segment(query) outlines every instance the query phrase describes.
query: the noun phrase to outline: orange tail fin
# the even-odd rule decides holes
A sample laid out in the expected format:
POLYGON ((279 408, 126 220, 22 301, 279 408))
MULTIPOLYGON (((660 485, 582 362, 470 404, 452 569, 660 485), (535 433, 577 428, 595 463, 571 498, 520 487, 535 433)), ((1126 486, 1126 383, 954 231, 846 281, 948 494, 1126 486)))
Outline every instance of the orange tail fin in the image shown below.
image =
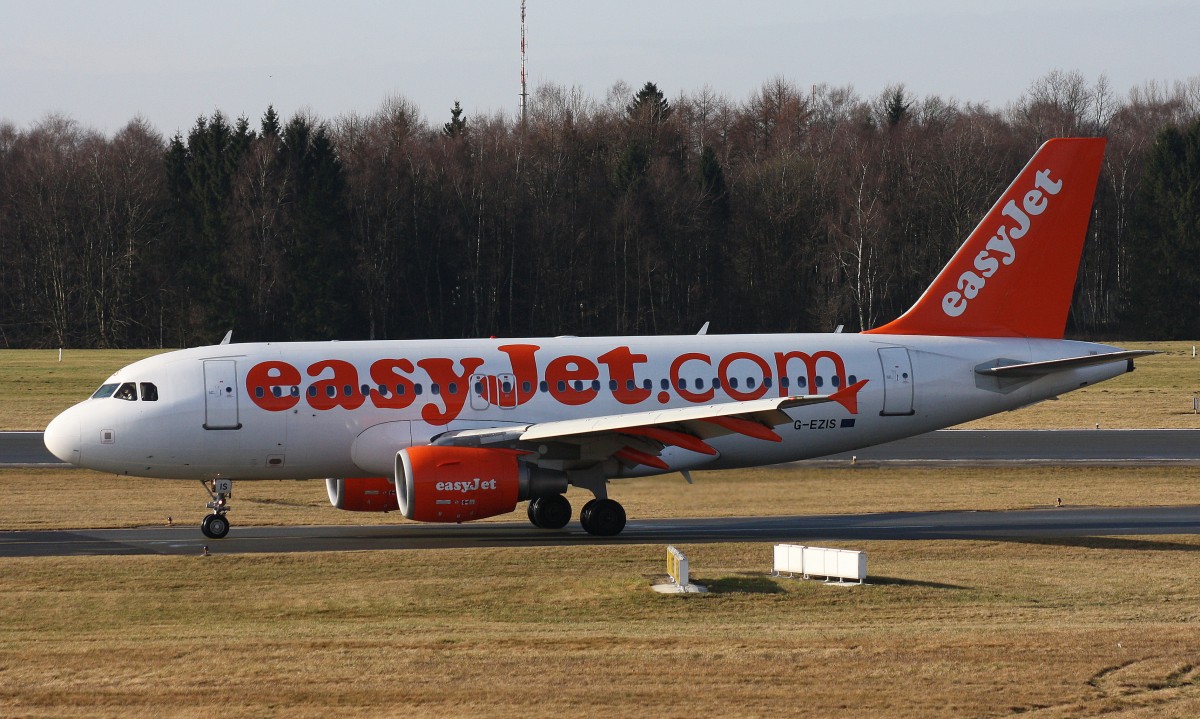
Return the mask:
POLYGON ((873 334, 1061 338, 1064 332, 1106 141, 1102 138, 1052 139, 1041 147, 912 308, 896 320, 866 332, 873 334))

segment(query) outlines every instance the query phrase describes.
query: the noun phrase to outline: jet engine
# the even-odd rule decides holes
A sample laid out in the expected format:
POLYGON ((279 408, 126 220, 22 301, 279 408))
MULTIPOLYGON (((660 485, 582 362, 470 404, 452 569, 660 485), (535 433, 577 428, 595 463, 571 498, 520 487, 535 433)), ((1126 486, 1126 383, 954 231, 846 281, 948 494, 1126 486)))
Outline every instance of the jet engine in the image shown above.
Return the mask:
POLYGON ((374 512, 386 512, 398 510, 397 490, 395 485, 389 477, 369 477, 367 478, 326 478, 328 497, 335 508, 351 511, 374 512))
POLYGON ((399 508, 406 518, 427 522, 462 522, 485 518, 514 511, 518 501, 538 497, 565 493, 568 481, 565 473, 537 467, 521 461, 522 452, 509 450, 447 446, 416 446, 400 451, 396 460, 396 485, 399 508))

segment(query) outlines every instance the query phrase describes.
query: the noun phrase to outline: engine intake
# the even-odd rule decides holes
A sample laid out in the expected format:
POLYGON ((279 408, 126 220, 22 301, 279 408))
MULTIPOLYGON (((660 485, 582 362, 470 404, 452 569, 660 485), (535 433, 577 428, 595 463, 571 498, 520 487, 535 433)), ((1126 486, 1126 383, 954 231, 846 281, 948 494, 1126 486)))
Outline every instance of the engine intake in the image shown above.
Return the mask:
POLYGON ((513 511, 518 501, 538 497, 565 493, 568 483, 566 473, 540 468, 520 461, 521 451, 449 446, 417 446, 400 451, 396 457, 397 496, 399 508, 406 518, 427 522, 461 522, 481 519, 513 511))

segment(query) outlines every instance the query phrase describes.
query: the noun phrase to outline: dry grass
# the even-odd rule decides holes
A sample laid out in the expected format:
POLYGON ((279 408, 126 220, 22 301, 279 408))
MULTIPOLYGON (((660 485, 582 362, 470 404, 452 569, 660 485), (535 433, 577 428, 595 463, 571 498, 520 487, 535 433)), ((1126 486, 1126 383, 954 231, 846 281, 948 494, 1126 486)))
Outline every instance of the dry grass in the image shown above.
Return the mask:
MULTIPOLYGON (((1155 349, 1164 353, 1136 361, 1138 370, 1093 388, 1067 394, 1061 399, 963 425, 972 428, 1020 428, 1039 429, 1062 428, 1092 428, 1097 422, 1106 428, 1200 428, 1200 417, 1191 412, 1191 397, 1200 393, 1200 360, 1191 359, 1192 342, 1140 343, 1122 344, 1128 349, 1155 349)), ((41 430, 61 410, 87 397, 100 383, 120 367, 159 352, 155 350, 106 351, 96 350, 68 350, 59 364, 56 350, 0 350, 0 430, 41 430)))
POLYGON ((678 716, 943 717, 1027 715, 1038 717, 1195 717, 1200 710, 1196 662, 1200 652, 1200 566, 1196 536, 1035 542, 860 542, 871 558, 872 586, 842 588, 769 577, 770 547, 765 544, 691 545, 693 576, 715 590, 710 596, 661 597, 647 587, 663 566, 662 547, 634 546, 397 551, 274 556, 0 559, 0 715, 16 717, 317 716, 678 716))
POLYGON ((122 367, 162 351, 158 350, 66 350, 60 363, 57 350, 0 350, 0 430, 42 430, 56 414, 89 396, 106 379, 122 367))

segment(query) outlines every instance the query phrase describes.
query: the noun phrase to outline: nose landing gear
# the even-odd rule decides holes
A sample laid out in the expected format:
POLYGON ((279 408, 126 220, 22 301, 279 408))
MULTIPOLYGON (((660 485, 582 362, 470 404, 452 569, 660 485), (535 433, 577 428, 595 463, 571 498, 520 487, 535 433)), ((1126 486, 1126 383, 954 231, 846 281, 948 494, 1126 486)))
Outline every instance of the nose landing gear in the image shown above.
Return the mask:
POLYGON ((205 516, 201 523, 201 531, 206 537, 217 539, 225 537, 229 532, 230 524, 225 515, 229 510, 228 501, 232 494, 232 480, 226 479, 215 479, 210 482, 202 481, 201 483, 210 496, 211 500, 206 506, 214 511, 210 514, 205 516))

